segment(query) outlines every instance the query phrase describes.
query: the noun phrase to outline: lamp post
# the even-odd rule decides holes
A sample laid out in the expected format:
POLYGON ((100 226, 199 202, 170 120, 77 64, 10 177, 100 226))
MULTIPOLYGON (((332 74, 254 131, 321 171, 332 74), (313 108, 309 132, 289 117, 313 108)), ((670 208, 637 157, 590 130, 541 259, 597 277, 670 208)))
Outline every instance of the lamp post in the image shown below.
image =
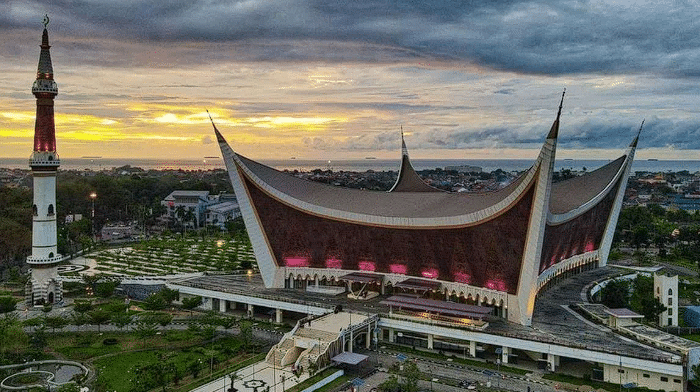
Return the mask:
POLYGON ((93 191, 89 195, 89 196, 91 200, 91 213, 92 225, 93 237, 93 241, 96 241, 96 234, 95 227, 96 229, 95 220, 95 200, 97 196, 97 193, 93 191))
POLYGON ((95 200, 97 196, 96 192, 92 191, 89 195, 90 198, 92 203, 91 215, 91 219, 92 217, 94 220, 95 214, 95 200))

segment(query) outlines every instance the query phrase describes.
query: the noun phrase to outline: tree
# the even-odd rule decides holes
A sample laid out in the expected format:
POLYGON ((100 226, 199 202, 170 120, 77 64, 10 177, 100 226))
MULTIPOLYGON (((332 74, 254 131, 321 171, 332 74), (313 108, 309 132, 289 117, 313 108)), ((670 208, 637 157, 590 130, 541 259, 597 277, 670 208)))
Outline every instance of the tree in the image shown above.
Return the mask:
POLYGON ((140 319, 153 324, 158 324, 164 327, 171 323, 173 318, 171 314, 163 312, 154 312, 152 313, 147 313, 140 315, 140 319))
POLYGON ((67 384, 63 384, 60 388, 59 386, 58 392, 80 392, 80 388, 74 383, 69 383, 67 384))
POLYGON ((117 278, 110 278, 97 282, 94 286, 94 291, 95 295, 103 298, 107 298, 113 295, 114 292, 121 282, 121 280, 117 278))
MULTIPOLYGON (((230 388, 226 391, 229 392, 234 392, 238 389, 234 388, 234 384, 236 380, 240 379, 240 378, 237 373, 238 372, 233 372, 228 375, 230 382, 230 388)), ((284 386, 283 389, 284 391, 284 386)))
POLYGON ((418 381, 422 375, 415 362, 407 361, 400 365, 398 364, 394 365, 393 370, 400 375, 399 379, 395 374, 378 386, 378 391, 383 392, 414 392, 418 390, 418 381))
POLYGON ((700 387, 700 365, 693 365, 691 369, 692 371, 693 377, 694 375, 692 382, 695 387, 700 387))
POLYGON ((33 318, 27 319, 22 322, 22 325, 30 328, 30 332, 33 329, 31 328, 35 329, 40 326, 44 324, 43 318, 39 317, 35 317, 33 318))
POLYGON ((660 299, 652 297, 642 298, 640 312, 645 318, 648 322, 657 323, 658 325, 659 319, 659 315, 667 309, 659 300, 660 299))
POLYGON ((110 313, 104 310, 99 309, 89 313, 90 323, 98 326, 98 332, 100 332, 100 328, 102 324, 108 323, 111 317, 110 313))
POLYGON ((163 296, 158 293, 151 293, 145 300, 143 304, 144 309, 151 310, 161 310, 167 308, 167 303, 163 296))
POLYGON ((222 326, 225 329, 230 329, 236 325, 237 321, 234 317, 230 316, 226 316, 228 317, 219 317, 217 321, 218 325, 222 326))
POLYGON ((73 306, 75 311, 82 314, 86 313, 91 310, 93 306, 91 301, 75 301, 73 306))
POLYGON ((35 329, 33 334, 29 338, 29 342, 34 350, 41 352, 46 347, 47 343, 47 339, 45 327, 46 326, 42 325, 35 329))
POLYGON ((182 308, 190 311, 190 315, 192 315, 192 310, 202 305, 203 301, 201 296, 195 296, 193 297, 187 297, 182 299, 182 308))
POLYGON ((239 324, 239 330, 240 328, 239 337, 243 344, 244 350, 247 350, 252 340, 252 322, 248 320, 241 320, 239 324))
POLYGON ((87 324, 88 320, 88 316, 84 313, 73 313, 71 317, 72 319, 72 323, 78 327, 87 324))
POLYGON ((0 296, 0 313, 8 313, 14 311, 16 307, 16 305, 19 301, 13 297, 9 296, 0 296))
POLYGON ((407 392, 416 392, 418 389, 418 380, 421 378, 422 374, 418 367, 416 363, 412 361, 406 361, 403 365, 403 371, 401 371, 402 379, 403 379, 402 386, 402 391, 407 392))
POLYGON ((134 330, 137 336, 144 340, 144 346, 145 344, 145 340, 149 337, 153 336, 157 333, 158 329, 157 328, 157 324, 151 320, 143 317, 139 317, 134 330))
POLYGON ((606 286, 601 289, 601 303, 610 308, 624 308, 628 306, 630 294, 629 293, 629 284, 625 281, 616 279, 609 282, 606 286))
POLYGON ((402 391, 402 387, 398 380, 398 379, 395 375, 391 375, 387 380, 380 384, 377 388, 379 392, 400 392, 402 391))
POLYGON ((52 333, 56 333, 55 332, 56 329, 60 329, 64 327, 69 324, 68 320, 62 317, 58 316, 48 316, 44 317, 44 323, 47 327, 52 329, 52 333))
POLYGON ((118 313, 112 313, 111 316, 111 322, 116 326, 121 329, 122 329, 131 323, 133 318, 131 315, 125 312, 120 312, 118 313))
POLYGON ((190 363, 187 367, 188 371, 189 371, 193 378, 197 378, 203 366, 201 362, 201 360, 194 360, 194 361, 190 363))
POLYGON ((171 306, 172 302, 178 299, 179 297, 179 291, 177 290, 170 289, 166 287, 163 287, 159 292, 159 293, 168 306, 171 306))
POLYGON ((8 313, 0 317, 0 356, 10 350, 16 350, 23 347, 27 344, 27 336, 22 328, 22 326, 15 314, 8 313))
POLYGON ((649 240, 649 229, 645 226, 636 226, 633 230, 632 244, 638 249, 643 246, 645 246, 649 240))

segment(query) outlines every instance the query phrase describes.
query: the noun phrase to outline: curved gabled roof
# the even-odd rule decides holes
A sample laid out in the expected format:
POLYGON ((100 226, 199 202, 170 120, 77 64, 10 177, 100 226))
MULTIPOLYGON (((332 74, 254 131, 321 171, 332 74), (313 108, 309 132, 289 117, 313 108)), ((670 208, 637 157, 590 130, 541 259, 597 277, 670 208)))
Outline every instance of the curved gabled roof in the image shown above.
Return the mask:
MULTIPOLYGON (((269 167, 239 155, 235 153, 235 161, 247 178, 275 197, 288 204, 304 209, 302 205, 319 207, 327 213, 316 212, 321 215, 339 216, 328 212, 332 211, 364 216, 363 221, 372 221, 371 217, 409 218, 457 218, 476 213, 495 206, 499 211, 514 202, 532 180, 536 171, 535 167, 504 188, 497 191, 471 194, 442 192, 384 192, 342 188, 298 178, 269 167)), ((469 219, 475 221, 490 218, 490 214, 484 212, 476 219, 469 219)))
POLYGON ((564 214, 581 207, 600 196, 615 182, 619 175, 623 170, 627 155, 623 155, 615 160, 593 171, 586 174, 552 184, 552 188, 550 198, 550 213, 555 214, 564 214))

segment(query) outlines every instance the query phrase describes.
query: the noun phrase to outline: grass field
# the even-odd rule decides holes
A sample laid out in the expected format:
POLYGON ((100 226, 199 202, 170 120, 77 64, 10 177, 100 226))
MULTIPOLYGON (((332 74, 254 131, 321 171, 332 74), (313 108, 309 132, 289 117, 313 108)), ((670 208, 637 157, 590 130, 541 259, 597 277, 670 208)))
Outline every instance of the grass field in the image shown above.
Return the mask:
POLYGON ((89 257, 93 257, 98 264, 97 269, 109 274, 132 275, 162 275, 212 271, 219 271, 228 272, 246 269, 256 269, 254 254, 247 237, 229 238, 210 237, 195 238, 168 237, 147 240, 134 244, 129 247, 101 250, 89 257))

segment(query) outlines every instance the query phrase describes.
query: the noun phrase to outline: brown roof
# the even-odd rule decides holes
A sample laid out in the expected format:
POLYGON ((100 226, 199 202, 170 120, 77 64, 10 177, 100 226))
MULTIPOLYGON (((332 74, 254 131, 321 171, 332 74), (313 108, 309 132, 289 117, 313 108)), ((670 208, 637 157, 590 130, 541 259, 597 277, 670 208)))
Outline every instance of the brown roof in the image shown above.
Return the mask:
POLYGON ((408 155, 404 154, 402 157, 402 162, 396 182, 389 192, 444 192, 441 190, 433 187, 425 183, 416 172, 411 163, 408 155))
POLYGON ((523 175, 507 186, 497 191, 478 193, 420 192, 393 192, 373 191, 344 188, 301 179, 279 171, 244 157, 237 155, 242 165, 258 178, 263 185, 302 202, 325 208, 352 213, 374 216, 408 218, 428 218, 460 216, 479 211, 492 206, 508 197, 527 176, 523 175))
POLYGON ((555 183, 552 186, 550 201, 550 212, 556 214, 562 214, 572 210, 581 206, 592 199, 606 188, 614 179, 616 175, 621 169, 627 155, 623 155, 617 159, 598 169, 583 175, 555 183))

